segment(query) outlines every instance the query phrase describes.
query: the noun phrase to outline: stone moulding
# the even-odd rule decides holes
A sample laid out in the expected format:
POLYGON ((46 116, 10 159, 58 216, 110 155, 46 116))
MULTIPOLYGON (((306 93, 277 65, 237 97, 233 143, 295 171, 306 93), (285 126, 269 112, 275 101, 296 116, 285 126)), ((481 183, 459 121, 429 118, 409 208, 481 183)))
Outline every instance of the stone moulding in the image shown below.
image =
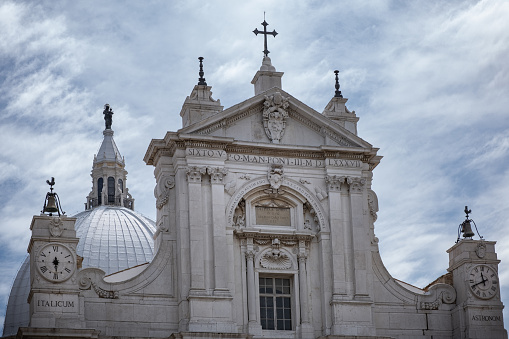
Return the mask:
POLYGON ((438 310, 441 304, 453 304, 456 300, 456 291, 454 287, 448 284, 438 283, 439 284, 432 285, 426 293, 426 294, 418 296, 417 308, 427 310, 438 310))
POLYGON ((99 287, 95 281, 99 276, 101 280, 104 278, 105 272, 99 269, 95 268, 89 268, 91 269, 86 269, 79 272, 78 279, 78 285, 81 290, 87 290, 92 288, 95 292, 100 298, 113 299, 119 299, 119 291, 110 291, 103 288, 99 287))

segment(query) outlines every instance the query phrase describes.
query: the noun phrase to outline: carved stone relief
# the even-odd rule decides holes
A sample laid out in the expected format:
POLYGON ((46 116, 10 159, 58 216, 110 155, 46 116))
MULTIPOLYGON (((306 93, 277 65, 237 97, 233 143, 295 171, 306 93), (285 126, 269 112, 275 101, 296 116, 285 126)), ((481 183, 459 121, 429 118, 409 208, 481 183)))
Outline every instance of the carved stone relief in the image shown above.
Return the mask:
POLYGON ((279 239, 275 238, 272 242, 272 248, 264 253, 260 258, 260 266, 264 268, 273 269, 288 269, 292 267, 292 262, 289 256, 280 250, 280 243, 279 239))
POLYGON ((288 118, 288 114, 287 109, 289 105, 288 98, 283 97, 278 91, 273 95, 265 96, 264 108, 263 113, 263 122, 265 130, 267 136, 273 143, 278 144, 283 137, 286 125, 286 119, 288 118))
POLYGON ((477 244, 476 253, 479 258, 484 258, 486 253, 486 245, 484 241, 484 240, 480 239, 482 240, 477 244))
POLYGON ((317 186, 315 186, 315 193, 318 199, 321 201, 328 197, 328 195, 326 191, 317 186))
POLYGON ((309 202, 305 202, 303 205, 304 223, 304 229, 320 231, 321 230, 318 217, 315 210, 314 209, 309 202))
POLYGON ((245 201, 243 198, 239 203, 235 211, 234 220, 234 226, 240 228, 245 227, 245 220, 246 216, 245 211, 245 201))
POLYGON ((273 193, 277 193, 284 180, 284 173, 282 165, 275 165, 273 164, 270 168, 268 174, 268 180, 273 193))
POLYGON ((50 234, 54 237, 60 237, 64 229, 63 222, 60 217, 54 217, 50 220, 49 224, 49 228, 50 234))
POLYGON ((225 184, 224 188, 227 193, 231 195, 233 195, 235 191, 236 187, 236 181, 233 179, 225 184))
POLYGON ((371 190, 368 190, 368 203, 370 214, 374 223, 377 219, 377 212, 379 211, 378 202, 377 196, 375 192, 371 190))
POLYGON ((168 201, 170 193, 170 191, 175 185, 175 180, 173 176, 166 175, 161 177, 157 185, 154 190, 154 194, 156 198, 156 205, 157 209, 161 209, 168 201))

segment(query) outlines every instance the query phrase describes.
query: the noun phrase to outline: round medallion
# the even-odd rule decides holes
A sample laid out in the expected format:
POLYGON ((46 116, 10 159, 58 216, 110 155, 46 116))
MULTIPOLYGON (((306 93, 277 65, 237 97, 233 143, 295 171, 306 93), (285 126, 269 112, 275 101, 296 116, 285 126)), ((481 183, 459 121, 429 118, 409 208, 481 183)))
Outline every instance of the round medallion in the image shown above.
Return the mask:
POLYGON ((41 275, 46 279, 52 282, 62 282, 67 280, 73 275, 75 268, 75 258, 73 253, 67 246, 57 243, 51 243, 44 246, 38 253, 36 257, 36 266, 41 275))
POLYGON ((498 290, 498 286, 499 282, 497 273, 490 267, 486 265, 478 265, 470 269, 468 277, 468 283, 471 290, 476 297, 483 299, 489 299, 495 296, 498 290))

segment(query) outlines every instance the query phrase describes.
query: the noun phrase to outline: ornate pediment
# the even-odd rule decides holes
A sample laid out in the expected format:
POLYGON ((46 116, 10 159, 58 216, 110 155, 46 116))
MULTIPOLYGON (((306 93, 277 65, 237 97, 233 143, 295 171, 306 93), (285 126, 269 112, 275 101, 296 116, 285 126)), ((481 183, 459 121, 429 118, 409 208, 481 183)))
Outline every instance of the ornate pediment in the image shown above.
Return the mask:
POLYGON ((229 136, 239 141, 258 142, 271 144, 319 146, 323 145, 347 147, 361 147, 371 148, 371 145, 324 115, 307 106, 287 93, 280 89, 273 89, 245 101, 224 111, 185 128, 178 132, 194 135, 221 136, 229 136))

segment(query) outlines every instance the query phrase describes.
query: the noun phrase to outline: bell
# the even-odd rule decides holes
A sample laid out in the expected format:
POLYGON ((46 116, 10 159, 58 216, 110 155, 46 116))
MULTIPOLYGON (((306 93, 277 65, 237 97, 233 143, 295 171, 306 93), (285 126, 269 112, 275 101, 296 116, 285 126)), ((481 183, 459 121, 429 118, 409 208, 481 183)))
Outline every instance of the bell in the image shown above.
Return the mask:
POLYGON ((467 219, 462 223, 461 230, 462 233, 464 238, 470 238, 474 236, 475 235, 471 228, 470 220, 467 219))
POLYGON ((58 212, 58 208, 57 208, 54 194, 49 193, 47 197, 47 203, 45 207, 43 212, 48 213, 58 212))

